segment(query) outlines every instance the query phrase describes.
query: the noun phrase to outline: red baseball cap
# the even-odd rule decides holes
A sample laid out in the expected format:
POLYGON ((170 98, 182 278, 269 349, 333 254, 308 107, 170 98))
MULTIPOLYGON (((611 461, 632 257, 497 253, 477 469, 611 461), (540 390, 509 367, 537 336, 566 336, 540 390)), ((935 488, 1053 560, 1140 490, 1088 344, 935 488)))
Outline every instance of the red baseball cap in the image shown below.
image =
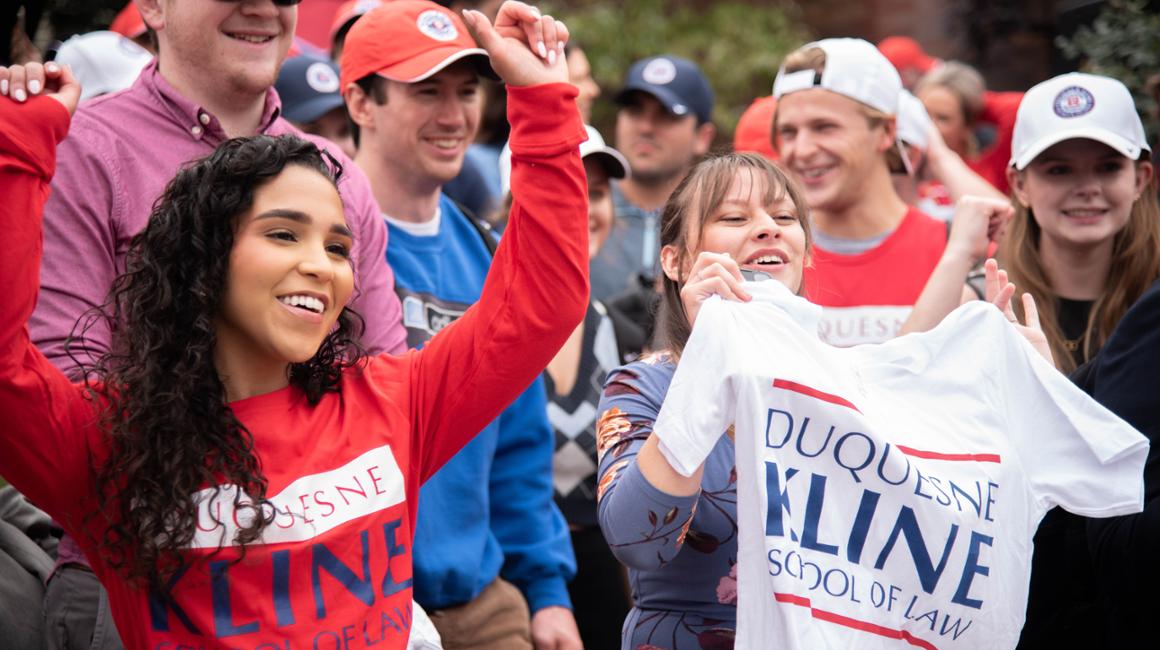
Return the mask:
POLYGON ((774 114, 776 110, 776 99, 771 96, 755 99, 741 116, 736 127, 733 144, 735 152, 755 152, 761 154, 772 161, 778 160, 779 154, 773 147, 772 127, 774 114))
POLYGON ((109 31, 115 32, 131 39, 136 38, 146 33, 146 26, 141 15, 134 2, 130 1, 115 17, 109 27, 109 31))
POLYGON ((332 42, 337 34, 344 28, 349 28, 351 23, 355 20, 383 3, 383 0, 349 0, 341 5, 336 12, 329 34, 332 42))
POLYGON ((414 83, 428 78, 455 62, 470 57, 477 57, 481 73, 493 76, 486 51, 477 45, 459 16, 447 8, 426 0, 400 0, 386 3, 370 11, 355 22, 347 35, 340 63, 342 88, 373 73, 401 83, 414 83))
POLYGON ((938 63, 937 59, 926 54, 919 43, 912 38, 901 36, 892 36, 883 40, 878 44, 877 48, 899 72, 909 68, 914 68, 925 74, 929 71, 938 63))

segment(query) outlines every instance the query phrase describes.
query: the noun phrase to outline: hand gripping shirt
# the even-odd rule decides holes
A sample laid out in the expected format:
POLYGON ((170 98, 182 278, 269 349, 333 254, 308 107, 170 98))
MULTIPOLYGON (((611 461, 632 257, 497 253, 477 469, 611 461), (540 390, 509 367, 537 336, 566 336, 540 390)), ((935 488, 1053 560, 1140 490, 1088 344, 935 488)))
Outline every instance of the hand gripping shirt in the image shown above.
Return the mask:
POLYGON ((819 310, 775 282, 754 284, 755 301, 745 304, 712 299, 703 306, 655 426, 663 454, 687 476, 706 458, 729 423, 735 424, 739 503, 738 648, 1014 648, 1025 613, 1033 533, 1045 512, 1056 505, 1085 516, 1103 517, 1140 511, 1143 502, 1142 470, 1149 444, 1138 432, 1077 389, 1031 349, 997 310, 981 301, 961 306, 931 332, 906 336, 883 344, 841 349, 822 344, 813 332, 819 310))
POLYGON ((54 99, 38 97, 23 105, 0 100, 0 213, 6 255, 0 256, 0 275, 10 283, 0 313, 0 412, 6 416, 0 431, 0 474, 56 519, 79 541, 106 589, 116 626, 127 648, 282 649, 325 648, 399 650, 406 647, 412 597, 412 543, 419 487, 534 380, 581 319, 587 302, 587 224, 583 168, 577 147, 584 134, 570 85, 508 88, 512 134, 514 199, 511 222, 477 303, 419 352, 371 357, 363 369, 346 371, 339 392, 327 394, 313 407, 294 386, 230 403, 234 414, 253 436, 254 450, 267 481, 273 522, 240 560, 231 541, 235 515, 232 485, 212 499, 213 485, 199 492, 199 517, 192 545, 181 553, 186 561, 167 584, 171 598, 164 599, 108 564, 95 543, 104 539, 104 520, 93 492, 94 472, 108 455, 109 442, 83 387, 72 384, 31 342, 26 324, 36 299, 41 211, 55 163, 54 146, 67 132, 67 114, 54 99))

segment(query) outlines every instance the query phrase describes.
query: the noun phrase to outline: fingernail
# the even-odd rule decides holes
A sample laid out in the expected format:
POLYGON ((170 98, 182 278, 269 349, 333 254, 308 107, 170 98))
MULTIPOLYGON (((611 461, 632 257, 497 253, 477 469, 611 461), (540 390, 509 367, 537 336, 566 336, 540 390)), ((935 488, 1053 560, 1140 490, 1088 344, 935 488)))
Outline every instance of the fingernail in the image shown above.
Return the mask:
POLYGON ((539 54, 542 58, 546 58, 548 55, 545 45, 543 41, 539 41, 537 45, 539 54))
POLYGON ((565 43, 561 41, 561 42, 558 43, 558 47, 557 48, 561 55, 562 54, 563 54, 565 50, 565 43))
POLYGON ((554 65, 556 61, 557 55, 556 49, 554 47, 548 54, 548 61, 550 65, 554 65))
POLYGON ((0 81, 0 95, 7 96, 9 88, 9 81, 6 79, 0 81))
POLYGON ((41 84, 39 80, 33 79, 28 81, 28 91, 34 95, 39 93, 41 89, 41 84))
POLYGON ((55 73, 59 70, 58 69, 57 64, 50 62, 45 65, 46 72, 55 73))
POLYGON ((25 91, 22 89, 16 89, 13 93, 13 98, 18 102, 24 102, 27 98, 25 91))

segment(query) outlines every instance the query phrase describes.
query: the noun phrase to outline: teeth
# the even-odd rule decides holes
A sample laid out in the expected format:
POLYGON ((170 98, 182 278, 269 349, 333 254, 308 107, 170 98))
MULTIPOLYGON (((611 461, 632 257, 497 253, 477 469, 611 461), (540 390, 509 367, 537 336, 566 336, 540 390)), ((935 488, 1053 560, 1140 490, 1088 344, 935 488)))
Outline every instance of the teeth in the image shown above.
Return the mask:
POLYGON ((784 260, 774 255, 769 255, 765 256, 759 257, 753 260, 753 263, 760 264, 782 264, 784 260))
POLYGON ((301 307, 317 313, 321 313, 325 307, 320 299, 309 296, 301 295, 292 295, 278 298, 279 301, 290 306, 301 307))
POLYGON ((436 147, 444 149, 452 149, 458 146, 460 140, 456 139, 431 139, 431 141, 436 147))
POLYGON ((230 34, 231 38, 252 43, 263 43, 272 39, 274 37, 268 36, 257 36, 237 34, 230 34))
POLYGON ((832 168, 827 167, 825 168, 821 168, 804 170, 799 170, 799 174, 807 178, 816 178, 821 176, 827 172, 832 168))

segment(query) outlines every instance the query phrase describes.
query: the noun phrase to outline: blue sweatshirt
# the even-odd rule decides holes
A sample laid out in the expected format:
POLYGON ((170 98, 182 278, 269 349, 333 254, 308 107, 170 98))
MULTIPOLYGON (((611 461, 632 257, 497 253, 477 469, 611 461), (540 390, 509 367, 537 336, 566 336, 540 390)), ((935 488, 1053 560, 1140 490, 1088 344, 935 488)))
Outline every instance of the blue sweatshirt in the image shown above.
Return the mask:
MULTIPOLYGON (((434 610, 467 603, 500 575, 521 589, 533 613, 549 605, 571 606, 566 585, 575 573, 575 561, 566 523, 553 500, 552 469, 553 433, 546 416, 546 398, 542 380, 537 379, 495 420, 422 486, 414 544, 414 596, 425 609, 434 610)), ((387 259, 394 272, 410 348, 419 347, 442 328, 459 317, 479 296, 492 256, 481 235, 449 198, 440 196, 440 230, 433 236, 414 236, 389 223, 387 259)))

